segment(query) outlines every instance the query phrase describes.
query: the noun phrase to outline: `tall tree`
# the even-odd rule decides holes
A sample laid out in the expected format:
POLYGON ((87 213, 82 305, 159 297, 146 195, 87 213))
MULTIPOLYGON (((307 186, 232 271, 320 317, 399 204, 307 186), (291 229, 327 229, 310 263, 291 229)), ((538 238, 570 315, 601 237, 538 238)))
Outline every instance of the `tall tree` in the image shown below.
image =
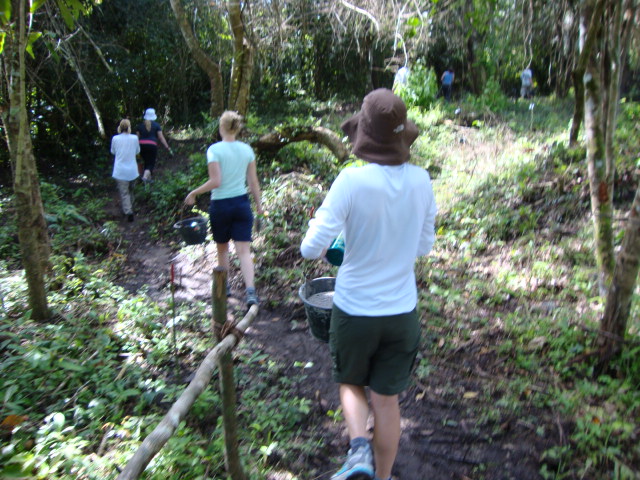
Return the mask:
POLYGON ((254 63, 254 49, 249 39, 244 22, 242 12, 240 0, 229 0, 228 5, 229 21, 234 41, 234 54, 230 79, 230 83, 228 103, 228 108, 239 112, 244 115, 248 110, 251 81, 254 63))
POLYGON ((212 118, 218 117, 224 111, 224 91, 222 77, 222 73, 219 64, 214 61, 200 45, 197 37, 192 27, 188 16, 184 8, 181 0, 170 0, 171 6, 184 39, 192 55, 202 70, 206 73, 209 78, 210 84, 210 109, 209 113, 212 118))
MULTIPOLYGON (((602 335, 599 342, 601 367, 605 369, 610 360, 620 353, 627 328, 631 303, 640 265, 640 189, 639 187, 627 217, 626 227, 621 248, 615 260, 615 266, 611 274, 611 282, 608 288, 605 310, 601 322, 600 328, 602 335)), ((611 28, 607 39, 609 47, 606 53, 611 59, 610 69, 605 62, 605 78, 611 82, 608 89, 606 101, 603 106, 606 122, 604 126, 605 141, 604 150, 607 164, 614 168, 614 153, 613 142, 618 106, 618 99, 624 61, 626 57, 632 30, 635 26, 639 6, 637 0, 610 1, 606 6, 611 28)))
MULTIPOLYGON (((583 102, 588 172, 590 187, 592 220, 594 228, 595 250, 598 268, 598 287, 602 295, 607 294, 605 312, 601 321, 600 359, 603 366, 620 351, 628 320, 631 299, 637 278, 640 255, 640 245, 638 223, 638 210, 640 206, 640 192, 637 193, 629 215, 622 248, 616 259, 613 240, 613 194, 615 170, 614 136, 618 109, 620 84, 631 30, 634 26, 638 4, 637 0, 586 0, 583 5, 583 25, 580 44, 582 48, 575 73, 576 81, 580 80, 584 88, 582 93, 577 89, 575 102, 583 102)), ((577 134, 576 124, 581 119, 575 112, 571 135, 577 134)), ((576 113, 580 110, 576 105, 576 113)))
MULTIPOLYGON (((230 0, 226 2, 227 10, 226 14, 229 30, 233 38, 233 62, 230 76, 229 95, 227 108, 237 111, 243 115, 247 113, 254 56, 252 46, 249 40, 250 36, 246 30, 246 26, 243 20, 242 4, 240 0, 230 0)), ((224 109, 224 93, 223 74, 220 66, 226 59, 221 58, 215 59, 201 46, 197 33, 192 27, 192 22, 184 8, 181 0, 170 0, 178 24, 191 53, 198 64, 209 77, 211 88, 211 99, 210 116, 215 117, 220 115, 224 109)), ((212 3, 207 8, 215 8, 212 3)))
POLYGON ((590 185, 592 217, 593 219, 596 255, 599 271, 599 287, 602 294, 611 284, 615 262, 613 240, 613 191, 615 171, 615 158, 613 146, 619 99, 619 88, 626 47, 623 43, 629 40, 628 30, 633 24, 634 14, 626 23, 623 18, 625 13, 635 9, 634 0, 586 0, 584 7, 590 18, 588 31, 578 63, 579 67, 585 66, 582 80, 584 85, 584 115, 587 150, 587 162, 590 185))
POLYGON ((37 320, 45 320, 49 317, 45 281, 45 274, 49 268, 49 258, 50 250, 37 170, 31 142, 29 121, 26 104, 26 80, 25 55, 38 35, 27 30, 34 12, 28 9, 25 0, 4 0, 0 20, 2 27, 2 36, 4 48, 0 50, 2 54, 2 68, 8 103, 2 106, 2 120, 5 128, 13 172, 13 180, 15 196, 18 233, 22 259, 28 287, 31 316, 37 320))
POLYGON ((599 341, 600 367, 606 369, 611 359, 616 357, 621 351, 628 323, 633 295, 640 267, 640 188, 637 189, 632 206, 627 215, 627 224, 621 249, 617 256, 612 283, 607 295, 605 308, 600 327, 601 335, 599 341))

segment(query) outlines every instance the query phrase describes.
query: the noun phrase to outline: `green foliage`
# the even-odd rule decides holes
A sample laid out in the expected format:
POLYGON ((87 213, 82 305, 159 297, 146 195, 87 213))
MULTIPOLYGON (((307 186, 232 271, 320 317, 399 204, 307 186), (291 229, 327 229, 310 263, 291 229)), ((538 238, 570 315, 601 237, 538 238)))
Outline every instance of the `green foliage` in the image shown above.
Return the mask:
POLYGON ((424 65, 422 61, 418 61, 410 68, 406 84, 400 84, 395 86, 397 95, 401 97, 408 107, 419 107, 427 109, 435 102, 438 92, 439 85, 437 77, 433 69, 424 65))
POLYGON ((483 113, 484 116, 491 115, 495 112, 505 110, 509 104, 509 100, 502 90, 499 84, 494 77, 490 77, 484 87, 482 94, 478 97, 470 96, 467 99, 472 106, 472 108, 483 113))
MULTIPOLYGON (((191 190, 204 183, 208 178, 208 173, 205 153, 195 153, 190 156, 186 168, 177 170, 171 174, 171 181, 155 182, 150 190, 140 190, 138 194, 140 201, 147 204, 152 214, 156 215, 157 220, 155 228, 160 237, 171 231, 173 224, 181 218, 186 218, 190 213, 184 206, 184 199, 191 190)), ((207 212, 210 199, 208 194, 198 196, 195 209, 207 212)))
MULTIPOLYGON (((0 324, 0 350, 3 354, 0 370, 0 385, 4 425, 11 425, 5 445, 0 455, 2 477, 23 476, 46 479, 107 478, 117 465, 124 465, 131 452, 161 419, 167 404, 175 400, 184 387, 167 380, 173 352, 165 322, 166 313, 142 297, 132 296, 104 279, 97 280, 78 257, 74 271, 81 276, 70 275, 52 302, 53 309, 67 312, 67 317, 56 323, 46 325, 36 324, 23 317, 3 318, 0 324), (106 448, 109 455, 94 455, 106 448)), ((250 407, 239 415, 251 427, 242 430, 241 443, 246 451, 259 450, 268 457, 271 453, 265 448, 277 441, 287 445, 291 437, 298 435, 297 425, 310 411, 310 400, 285 393, 295 387, 303 371, 283 374, 282 368, 262 360, 265 355, 240 356, 240 368, 247 371, 241 383, 242 404, 250 407)), ((181 425, 161 454, 153 460, 147 471, 148 478, 179 479, 188 471, 191 479, 208 474, 220 477, 224 471, 224 448, 219 408, 220 401, 214 385, 197 399, 186 422, 181 425), (215 428, 211 431, 201 419, 213 419, 215 428)), ((199 335, 199 324, 182 324, 178 340, 178 351, 183 354, 206 351, 207 335, 199 335)), ((3 277, 2 282, 11 292, 19 291, 20 279, 3 277)), ((286 452, 293 460, 302 450, 293 447, 286 452)), ((13 300, 4 298, 3 303, 7 308, 13 300)))
MULTIPOLYGON (((412 161, 426 168, 439 167, 434 184, 439 210, 436 245, 431 255, 416 262, 423 336, 416 366, 416 386, 427 385, 452 367, 465 376, 461 386, 458 374, 432 391, 476 421, 474 428, 501 437, 514 419, 550 445, 543 457, 542 478, 633 478, 640 456, 637 445, 639 350, 633 341, 607 374, 594 378, 593 344, 604 301, 597 297, 582 149, 569 150, 560 139, 566 103, 537 100, 535 123, 548 126, 549 131, 531 130, 531 114, 525 105, 509 104, 500 111, 500 100, 484 99, 487 113, 476 126, 464 125, 448 106, 435 102, 431 109, 413 108, 409 112, 423 133, 412 150, 412 161), (560 424, 567 441, 553 445, 560 424)), ((33 324, 25 311, 26 289, 23 276, 0 263, 0 331, 2 418, 12 424, 0 458, 2 473, 52 479, 107 478, 126 461, 182 391, 178 378, 201 360, 209 348, 207 304, 177 305, 177 346, 172 345, 167 307, 114 285, 112 275, 123 267, 118 223, 105 220, 101 195, 82 177, 73 189, 44 183, 42 190, 53 235, 54 250, 50 302, 60 317, 50 324, 33 324), (106 239, 103 250, 77 247, 97 233, 106 239)), ((341 166, 319 149, 296 143, 258 162, 266 215, 254 242, 257 280, 265 300, 264 308, 300 309, 296 288, 305 278, 335 274, 334 266, 301 260, 298 248, 313 209, 318 207, 341 166)), ((343 421, 342 410, 318 411, 311 392, 298 391, 309 363, 305 357, 287 366, 260 350, 240 348, 237 352, 241 452, 254 479, 268 478, 270 472, 297 465, 313 465, 322 435, 307 426, 343 421)), ((200 397, 163 452, 155 458, 145 475, 154 479, 225 477, 219 398, 214 384, 200 397)), ((185 193, 207 178, 204 155, 197 152, 186 166, 146 190, 136 190, 136 200, 148 204, 160 237, 179 216, 185 193)), ((303 125, 316 120, 309 113, 325 106, 309 101, 286 109, 282 124, 303 125)), ((628 104, 621 120, 629 131, 623 151, 633 151, 636 108, 628 104)), ((637 337, 638 302, 635 298, 629 333, 637 337)), ((271 128, 250 114, 251 132, 262 132, 271 128)), ((3 217, 0 235, 11 238, 10 222, 3 217)), ((443 429, 460 426, 455 417, 442 418, 443 429)), ((333 112, 322 124, 338 125, 340 117, 333 112)), ((11 200, 1 202, 2 213, 10 212, 11 200)), ((198 209, 206 209, 207 195, 202 195, 198 209)), ((486 464, 475 469, 482 476, 486 464)))

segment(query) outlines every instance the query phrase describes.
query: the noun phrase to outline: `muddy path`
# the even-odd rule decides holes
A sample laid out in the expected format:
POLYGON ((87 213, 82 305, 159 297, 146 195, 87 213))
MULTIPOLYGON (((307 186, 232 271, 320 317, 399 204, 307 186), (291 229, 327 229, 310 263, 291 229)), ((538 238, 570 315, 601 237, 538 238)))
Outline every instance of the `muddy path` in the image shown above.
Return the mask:
MULTIPOLYGON (((472 339, 446 355, 440 353, 438 334, 427 327, 423 333, 424 353, 430 367, 428 377, 415 381, 401 397, 402 433, 398 457, 393 472, 395 480, 490 480, 540 480, 540 459, 544 450, 561 441, 563 430, 561 422, 547 411, 535 409, 533 401, 526 411, 518 410, 516 414, 508 405, 500 405, 502 386, 510 379, 503 359, 496 358, 494 350, 484 348, 492 338, 481 337, 472 339)), ((348 447, 348 440, 342 423, 333 421, 327 413, 339 407, 337 388, 331 379, 330 360, 327 346, 309 333, 301 304, 299 309, 280 311, 263 308, 244 339, 253 347, 269 354, 278 364, 289 366, 293 377, 296 373, 295 362, 311 362, 306 377, 297 387, 298 394, 311 399, 314 406, 305 421, 303 430, 324 446, 313 455, 302 457, 283 467, 283 473, 266 480, 290 480, 294 478, 327 480, 340 465, 348 447)), ((211 272, 215 265, 215 247, 209 243, 181 252, 171 245, 159 244, 149 237, 149 221, 142 205, 137 212, 134 222, 128 223, 119 213, 116 194, 109 211, 119 223, 127 243, 126 266, 120 282, 130 292, 143 292, 158 303, 168 302, 170 294, 170 267, 173 262, 176 274, 175 302, 208 301, 211 294, 211 272)), ((230 278, 235 286, 231 306, 241 307, 239 272, 231 272, 230 278)))

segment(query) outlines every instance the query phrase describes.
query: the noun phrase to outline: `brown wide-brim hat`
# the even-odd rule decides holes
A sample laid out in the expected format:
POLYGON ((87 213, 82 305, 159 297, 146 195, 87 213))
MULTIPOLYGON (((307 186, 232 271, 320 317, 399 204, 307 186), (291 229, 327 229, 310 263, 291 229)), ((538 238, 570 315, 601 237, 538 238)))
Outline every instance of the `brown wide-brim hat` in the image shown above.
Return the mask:
POLYGON ((407 109, 402 99, 388 89, 376 89, 365 96, 360 112, 344 122, 341 127, 351 142, 353 154, 366 161, 383 165, 401 165, 410 159, 410 147, 417 138, 419 133, 417 126, 407 118, 407 109))

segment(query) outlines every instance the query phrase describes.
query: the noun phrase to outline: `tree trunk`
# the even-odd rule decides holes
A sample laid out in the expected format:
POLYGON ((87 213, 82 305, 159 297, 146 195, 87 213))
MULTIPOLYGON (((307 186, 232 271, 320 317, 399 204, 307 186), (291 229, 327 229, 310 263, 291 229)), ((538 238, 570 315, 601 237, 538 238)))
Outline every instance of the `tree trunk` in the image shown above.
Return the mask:
POLYGON ((182 34, 191 53, 198 64, 209 77, 211 87, 210 106, 210 117, 215 118, 220 116, 224 110, 224 101, 222 75, 220 68, 201 48, 195 35, 194 34, 180 0, 170 0, 171 6, 182 34))
POLYGON ((15 20, 15 28, 7 32, 3 53, 6 82, 8 90, 9 107, 3 116, 11 160, 14 170, 14 186, 19 244, 28 287, 31 317, 36 320, 45 320, 49 318, 49 312, 46 295, 45 276, 50 267, 49 259, 50 248, 35 159, 33 153, 26 104, 25 53, 27 42, 26 32, 27 14, 24 0, 12 0, 12 7, 15 20))
POLYGON ((612 197, 613 189, 613 172, 609 170, 606 160, 605 141, 603 102, 603 86, 600 81, 598 68, 594 59, 585 77, 585 131, 587 139, 587 162, 590 185, 591 209, 594 228, 595 250, 599 274, 599 289, 602 294, 610 284, 614 266, 613 235, 612 225, 613 211, 612 197))
POLYGON ((620 353, 622 346, 622 341, 626 333, 633 295, 640 266, 640 186, 636 191, 634 202, 627 216, 627 225, 621 249, 618 255, 612 284, 608 292, 605 311, 601 321, 600 329, 603 334, 600 338, 599 342, 600 362, 602 366, 606 366, 610 360, 620 353))
POLYGON ((608 161, 606 149, 607 124, 614 124, 615 120, 608 117, 612 110, 608 108, 609 97, 611 77, 606 73, 610 66, 604 65, 613 61, 607 53, 608 47, 608 37, 611 33, 612 28, 602 14, 610 1, 598 0, 590 3, 587 7, 587 12, 592 11, 586 39, 578 64, 578 73, 584 68, 583 80, 585 89, 584 112, 585 131, 587 143, 587 162, 590 187, 592 218, 594 227, 595 253, 599 272, 598 285, 600 294, 605 295, 611 283, 615 262, 613 246, 613 231, 612 227, 613 211, 613 191, 614 167, 608 161))
POLYGON ((248 110, 251 82, 254 60, 254 53, 251 45, 247 38, 239 0, 230 0, 228 9, 232 31, 234 39, 234 57, 232 66, 228 106, 231 109, 245 116, 248 110))
MULTIPOLYGON (((604 314, 601 320, 600 328, 602 335, 599 340, 600 370, 607 368, 611 359, 615 358, 621 351, 631 307, 631 302, 637 279, 640 262, 640 186, 627 217, 627 224, 621 249, 617 256, 611 284, 608 290, 604 314)), ((613 140, 618 110, 618 98, 623 66, 622 62, 625 57, 637 7, 636 1, 617 1, 612 4, 609 11, 613 27, 610 32, 607 40, 611 43, 609 76, 611 80, 608 98, 606 133, 606 146, 607 164, 612 171, 614 170, 613 140)))

